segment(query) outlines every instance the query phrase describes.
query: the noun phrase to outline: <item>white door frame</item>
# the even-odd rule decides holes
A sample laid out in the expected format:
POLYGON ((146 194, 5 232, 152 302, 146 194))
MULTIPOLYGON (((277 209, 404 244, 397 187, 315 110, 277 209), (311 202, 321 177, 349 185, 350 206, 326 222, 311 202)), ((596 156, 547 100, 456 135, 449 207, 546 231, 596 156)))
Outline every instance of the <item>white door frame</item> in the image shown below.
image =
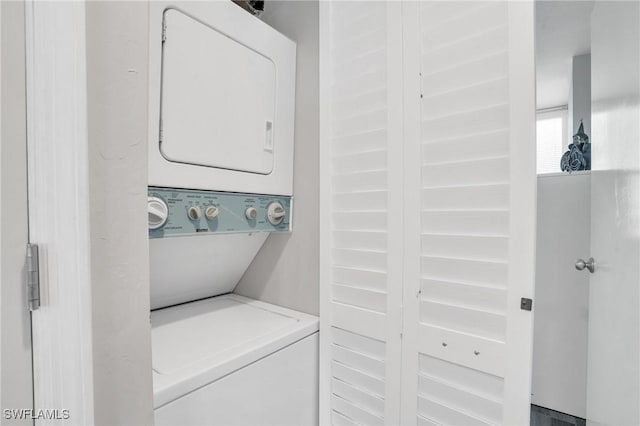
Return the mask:
MULTIPOLYGON (((65 2, 26 1, 27 119, 30 242, 39 246, 41 307, 32 313, 34 388, 35 409, 69 410, 71 424, 94 424, 93 377, 91 309, 88 147, 87 124, 85 1, 65 2)), ((50 423, 47 419, 35 423, 50 423)))
POLYGON ((531 387, 533 355, 533 322, 535 310, 534 290, 535 286, 537 207, 536 138, 535 19, 535 1, 509 2, 509 98, 510 198, 510 217, 519 219, 510 221, 509 273, 508 278, 509 283, 506 336, 509 353, 505 367, 503 424, 508 425, 528 425, 530 421, 531 387), (532 312, 520 308, 521 297, 534 300, 532 312))
POLYGON ((2 132, 0 176, 1 187, 0 192, 1 242, 0 246, 1 296, 1 361, 0 399, 1 403, 0 424, 26 425, 33 423, 27 410, 33 409, 33 397, 30 312, 27 307, 24 279, 25 248, 28 240, 28 221, 25 214, 27 207, 26 118, 24 43, 24 1, 13 1, 0 4, 3 40, 1 52, 2 72, 2 86, 1 107, 2 132), (3 410, 16 410, 7 412, 3 410))

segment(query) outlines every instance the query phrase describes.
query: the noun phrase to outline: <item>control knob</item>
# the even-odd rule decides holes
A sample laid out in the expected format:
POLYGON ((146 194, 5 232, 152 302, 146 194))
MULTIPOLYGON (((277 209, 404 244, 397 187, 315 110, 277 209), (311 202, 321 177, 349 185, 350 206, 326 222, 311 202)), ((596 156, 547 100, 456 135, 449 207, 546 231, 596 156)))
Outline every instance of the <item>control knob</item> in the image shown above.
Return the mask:
POLYGON ((255 220, 257 217, 257 211, 255 207, 248 207, 245 212, 245 215, 248 220, 255 220))
POLYGON ((152 230, 158 229, 165 225, 168 218, 168 207, 164 200, 158 197, 148 196, 148 228, 152 230))
POLYGON ((188 208, 187 213, 188 218, 193 221, 198 221, 201 217, 201 211, 200 207, 196 206, 192 206, 188 208))
POLYGON ((272 202, 268 207, 267 214, 268 222, 275 226, 283 222, 286 213, 284 208, 280 202, 272 202))
POLYGON ((205 210, 205 215, 208 220, 212 220, 216 218, 217 217, 219 213, 219 209, 215 206, 208 206, 205 210))

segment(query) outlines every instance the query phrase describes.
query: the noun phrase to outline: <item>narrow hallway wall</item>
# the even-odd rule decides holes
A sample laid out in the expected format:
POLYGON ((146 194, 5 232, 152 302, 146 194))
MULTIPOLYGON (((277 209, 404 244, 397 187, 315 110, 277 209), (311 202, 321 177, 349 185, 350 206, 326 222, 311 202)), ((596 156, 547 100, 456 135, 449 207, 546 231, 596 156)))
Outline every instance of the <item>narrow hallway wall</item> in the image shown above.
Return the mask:
POLYGON ((239 294, 290 308, 317 315, 319 308, 319 137, 318 29, 318 1, 269 1, 262 19, 287 37, 297 42, 297 59, 294 180, 293 229, 292 234, 272 234, 268 239, 239 283, 235 291, 239 294))
POLYGON ((95 425, 153 425, 151 352, 149 310, 149 273, 146 206, 147 196, 148 2, 86 2, 87 52, 87 92, 91 198, 90 202, 94 383, 95 425))

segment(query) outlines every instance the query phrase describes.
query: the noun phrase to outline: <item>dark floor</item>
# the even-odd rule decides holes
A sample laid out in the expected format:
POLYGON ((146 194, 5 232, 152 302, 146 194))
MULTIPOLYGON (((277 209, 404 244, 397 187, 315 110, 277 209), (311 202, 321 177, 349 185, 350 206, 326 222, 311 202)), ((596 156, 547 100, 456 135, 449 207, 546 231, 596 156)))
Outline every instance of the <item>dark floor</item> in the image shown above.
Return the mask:
POLYGON ((542 407, 533 405, 531 407, 531 418, 530 422, 531 426, 586 426, 586 421, 583 419, 542 407))

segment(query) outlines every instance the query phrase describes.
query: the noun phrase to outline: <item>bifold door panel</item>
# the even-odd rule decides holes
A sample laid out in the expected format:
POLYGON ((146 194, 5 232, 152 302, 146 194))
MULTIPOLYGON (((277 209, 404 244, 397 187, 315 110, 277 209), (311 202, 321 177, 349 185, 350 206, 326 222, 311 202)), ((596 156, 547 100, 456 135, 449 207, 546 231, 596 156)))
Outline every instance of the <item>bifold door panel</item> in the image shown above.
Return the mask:
POLYGON ((274 62, 263 54, 223 33, 175 9, 169 9, 164 12, 164 35, 162 65, 161 119, 160 149, 166 159, 173 162, 262 174, 271 174, 274 164, 274 142, 273 135, 276 130, 275 115, 276 69, 274 62))
POLYGON ((329 23, 330 62, 329 113, 330 131, 325 142, 329 150, 327 184, 331 187, 327 202, 330 207, 330 243, 325 248, 332 261, 326 267, 328 271, 329 299, 325 301, 331 311, 326 350, 328 354, 325 395, 328 413, 333 424, 379 425, 399 422, 398 399, 394 380, 399 379, 399 328, 391 330, 389 324, 400 324, 399 293, 388 293, 402 280, 399 273, 388 268, 399 261, 400 252, 391 252, 393 242, 388 238, 398 222, 390 222, 401 210, 399 204, 390 202, 389 197, 401 192, 398 168, 395 176, 390 175, 390 146, 398 142, 390 138, 391 114, 387 97, 391 72, 388 57, 387 41, 393 31, 388 24, 387 10, 389 6, 386 2, 370 2, 365 8, 354 2, 333 2, 327 8, 329 23))
POLYGON ((366 6, 336 2, 323 6, 321 28, 331 39, 321 52, 324 130, 321 174, 326 181, 322 205, 328 206, 322 250, 327 274, 323 303, 325 342, 322 347, 321 421, 336 424, 478 425, 529 424, 532 331, 532 312, 520 310, 520 297, 532 298, 534 277, 535 207, 535 91, 532 2, 491 2, 425 1, 376 3, 366 6))
POLYGON ((508 2, 470 4, 420 4, 421 136, 421 258, 418 330, 418 419, 441 424, 502 424, 502 417, 505 356, 509 254, 509 141, 508 2))

